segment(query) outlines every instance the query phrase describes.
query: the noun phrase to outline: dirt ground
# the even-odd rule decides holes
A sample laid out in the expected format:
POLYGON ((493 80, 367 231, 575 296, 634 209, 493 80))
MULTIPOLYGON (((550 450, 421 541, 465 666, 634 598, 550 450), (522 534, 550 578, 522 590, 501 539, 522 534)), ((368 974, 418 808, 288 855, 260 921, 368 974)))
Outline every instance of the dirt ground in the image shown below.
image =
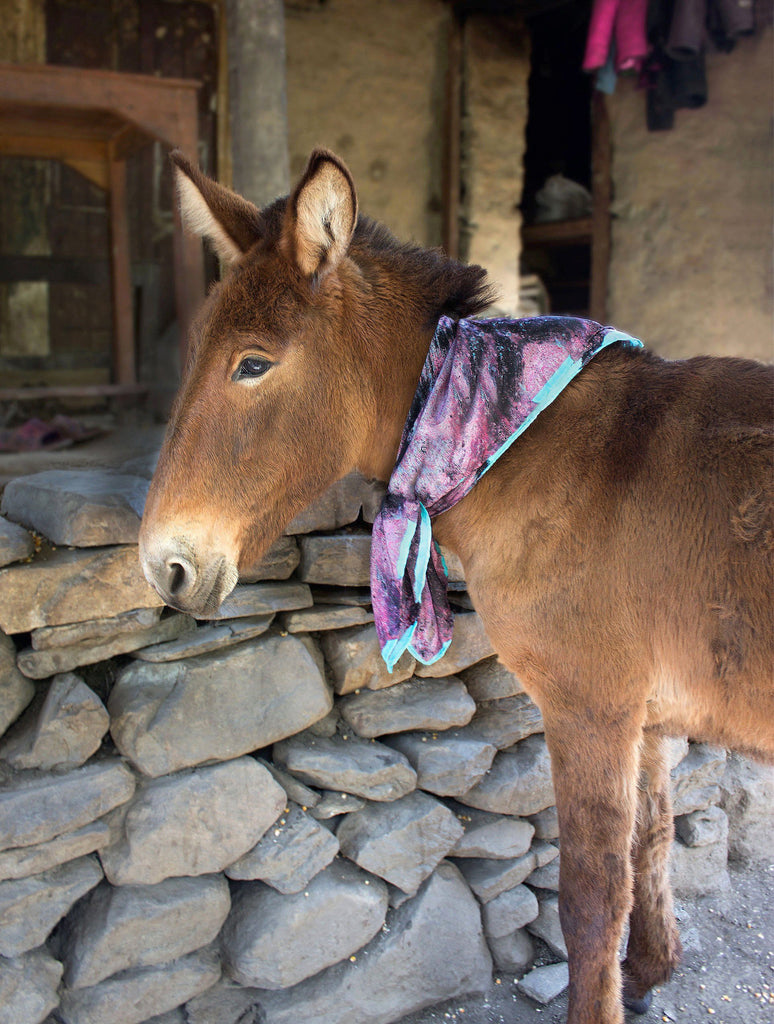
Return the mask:
MULTIPOLYGON (((731 888, 727 893, 675 902, 684 949, 683 963, 669 983, 655 990, 652 1006, 643 1017, 626 1012, 627 1024, 659 1022, 693 1024, 711 1021, 715 1024, 771 1024, 774 1019, 774 862, 768 866, 730 867, 731 888)), ((518 991, 513 978, 499 973, 489 992, 481 996, 453 1000, 402 1019, 401 1024, 562 1024, 566 1021, 567 1003, 566 993, 547 1006, 540 1006, 518 991)))

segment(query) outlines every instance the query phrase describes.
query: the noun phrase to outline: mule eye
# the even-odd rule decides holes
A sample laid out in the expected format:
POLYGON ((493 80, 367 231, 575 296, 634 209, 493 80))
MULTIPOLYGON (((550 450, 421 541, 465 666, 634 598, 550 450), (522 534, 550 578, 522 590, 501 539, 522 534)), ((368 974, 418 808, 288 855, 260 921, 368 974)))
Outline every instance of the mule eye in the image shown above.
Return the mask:
POLYGON ((272 367, 272 363, 265 359, 253 356, 243 359, 233 376, 234 381, 257 378, 262 376, 272 367))

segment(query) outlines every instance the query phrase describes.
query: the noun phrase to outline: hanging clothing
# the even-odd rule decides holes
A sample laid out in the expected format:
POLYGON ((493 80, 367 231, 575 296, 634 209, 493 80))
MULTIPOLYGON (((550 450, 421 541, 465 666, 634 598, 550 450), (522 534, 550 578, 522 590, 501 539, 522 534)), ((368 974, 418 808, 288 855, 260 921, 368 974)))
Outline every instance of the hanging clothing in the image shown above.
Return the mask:
POLYGON ((390 671, 406 649, 427 665, 442 656, 452 639, 453 616, 447 597, 447 574, 439 548, 432 540, 431 519, 459 502, 517 438, 600 350, 616 342, 638 347, 642 343, 614 329, 577 318, 548 316, 522 319, 460 320, 440 317, 402 435, 397 461, 389 482, 387 493, 373 527, 371 561, 371 587, 375 624, 384 659, 390 671))
POLYGON ((612 45, 615 41, 615 71, 639 69, 648 52, 648 46, 645 30, 646 13, 648 0, 595 0, 592 10, 583 65, 583 70, 590 71, 605 68, 612 45))

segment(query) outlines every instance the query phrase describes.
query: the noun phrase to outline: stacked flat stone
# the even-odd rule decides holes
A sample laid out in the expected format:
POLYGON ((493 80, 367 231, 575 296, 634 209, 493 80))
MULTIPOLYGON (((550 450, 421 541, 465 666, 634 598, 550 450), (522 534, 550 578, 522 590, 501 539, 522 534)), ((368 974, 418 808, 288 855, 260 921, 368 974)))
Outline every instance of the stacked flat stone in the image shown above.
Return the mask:
MULTIPOLYGON (((141 575, 135 544, 148 481, 134 466, 115 471, 46 472, 11 482, 4 492, 0 522, 0 745, 0 1024, 140 1024, 145 1021, 233 1024, 240 1021, 388 1024, 422 1007, 489 986, 493 967, 523 976, 540 948, 560 963, 567 956, 558 917, 558 828, 541 715, 513 675, 500 666, 466 595, 459 565, 450 557, 457 614, 454 644, 436 666, 419 666, 407 654, 389 675, 380 656, 368 592, 369 528, 381 500, 380 490, 353 474, 295 520, 262 562, 250 569, 214 619, 203 623, 164 609, 141 575)), ((720 802, 723 757, 709 748, 676 748, 674 773, 682 871, 689 879, 702 864, 702 889, 724 877, 728 827, 720 802)), ((566 986, 566 969, 528 974, 523 989, 544 1002, 566 986)))

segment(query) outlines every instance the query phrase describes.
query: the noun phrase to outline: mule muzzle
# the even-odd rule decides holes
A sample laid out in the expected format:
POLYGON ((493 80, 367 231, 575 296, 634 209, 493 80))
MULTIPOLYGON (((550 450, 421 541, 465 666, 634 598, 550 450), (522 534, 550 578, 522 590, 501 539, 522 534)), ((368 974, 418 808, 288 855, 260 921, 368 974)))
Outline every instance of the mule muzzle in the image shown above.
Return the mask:
POLYGON ((238 569, 224 554, 210 553, 203 557, 186 538, 174 537, 157 544, 140 544, 140 557, 146 578, 167 605, 199 618, 207 618, 215 614, 223 601, 233 589, 238 579, 238 569))

